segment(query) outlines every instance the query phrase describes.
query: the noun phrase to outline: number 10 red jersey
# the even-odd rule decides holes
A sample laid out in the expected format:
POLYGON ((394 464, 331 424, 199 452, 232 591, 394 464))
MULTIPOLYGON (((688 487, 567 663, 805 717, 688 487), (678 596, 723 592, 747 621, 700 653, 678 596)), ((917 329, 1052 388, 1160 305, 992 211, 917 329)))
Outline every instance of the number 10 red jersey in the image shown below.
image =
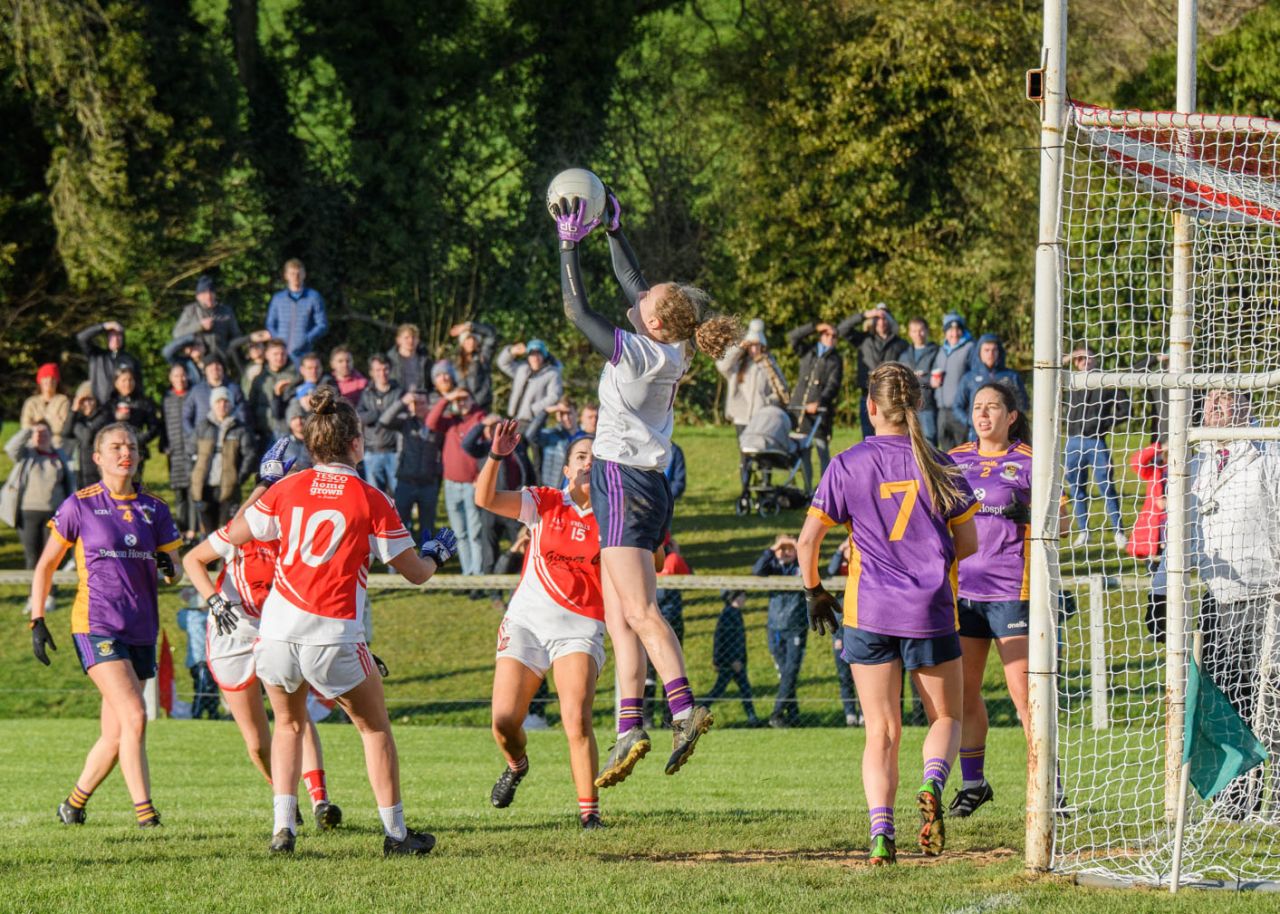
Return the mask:
POLYGON ((357 643, 364 640, 365 589, 371 553, 386 564, 414 544, 388 496, 364 482, 351 467, 333 464, 317 466, 276 483, 246 511, 245 518, 256 540, 279 541, 272 589, 262 610, 261 638, 305 644, 357 643))

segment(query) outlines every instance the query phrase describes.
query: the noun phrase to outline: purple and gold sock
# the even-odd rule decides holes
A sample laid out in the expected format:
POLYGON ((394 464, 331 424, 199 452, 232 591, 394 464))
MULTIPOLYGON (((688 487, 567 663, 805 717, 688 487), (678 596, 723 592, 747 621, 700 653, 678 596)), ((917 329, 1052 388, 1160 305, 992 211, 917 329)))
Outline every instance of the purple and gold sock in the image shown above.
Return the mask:
POLYGON ((643 698, 621 698, 617 724, 617 733, 621 735, 633 729, 642 727, 643 721, 643 698))
POLYGON ((871 827, 870 834, 872 841, 877 836, 882 834, 891 839, 895 839, 894 814, 894 807, 873 807, 870 812, 871 827))
POLYGON ((944 787, 952 766, 944 759, 935 757, 927 760, 924 767, 923 779, 927 781, 931 780, 935 782, 940 790, 944 787))
POLYGON ((84 791, 76 784, 67 801, 70 806, 76 809, 84 809, 92 794, 84 791))
POLYGON ((688 680, 685 676, 664 683, 664 689, 673 720, 680 721, 690 716, 694 702, 694 697, 688 680))
POLYGON ((136 818, 138 824, 143 824, 151 820, 158 818, 158 814, 153 805, 151 800, 149 799, 133 804, 136 818))
POLYGON ((960 764, 964 788, 977 787, 984 781, 985 744, 977 747, 969 748, 962 747, 959 751, 960 764))

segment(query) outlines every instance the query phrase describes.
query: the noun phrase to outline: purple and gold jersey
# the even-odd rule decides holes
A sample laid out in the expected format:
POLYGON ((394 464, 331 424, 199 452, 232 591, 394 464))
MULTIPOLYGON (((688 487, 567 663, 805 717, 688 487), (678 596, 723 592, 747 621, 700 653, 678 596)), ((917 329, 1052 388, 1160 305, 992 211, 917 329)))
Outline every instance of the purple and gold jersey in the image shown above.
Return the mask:
POLYGON ((878 634, 916 638, 941 636, 957 631, 957 565, 951 527, 972 517, 977 508, 968 485, 960 477, 955 480, 963 498, 947 517, 936 514, 907 436, 876 436, 863 441, 834 458, 823 475, 808 512, 828 526, 844 525, 849 529, 851 545, 844 608, 846 626, 878 634))
POLYGON ((99 483, 75 492, 62 503, 49 523, 54 537, 74 550, 79 580, 71 621, 73 634, 109 635, 126 644, 153 645, 158 635, 157 576, 154 558, 155 551, 175 551, 182 540, 166 503, 146 492, 115 498, 99 483))
POLYGON ((998 513, 1016 499, 1024 503, 1030 502, 1032 452, 1028 445, 1014 441, 1007 450, 994 454, 981 454, 976 443, 966 443, 950 451, 949 456, 961 467, 979 505, 975 520, 979 543, 978 551, 960 563, 960 596, 965 599, 983 602, 1029 600, 1029 525, 1015 523, 998 513))

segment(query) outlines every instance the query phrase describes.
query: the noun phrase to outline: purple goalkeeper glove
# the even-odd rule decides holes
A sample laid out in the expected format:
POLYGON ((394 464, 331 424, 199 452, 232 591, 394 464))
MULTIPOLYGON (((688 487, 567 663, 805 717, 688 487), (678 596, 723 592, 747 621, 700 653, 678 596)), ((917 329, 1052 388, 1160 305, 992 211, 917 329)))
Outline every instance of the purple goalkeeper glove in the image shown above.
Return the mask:
POLYGON ((438 568, 444 565, 457 551, 457 543, 455 533, 449 528, 443 527, 438 529, 430 539, 424 541, 420 549, 420 553, 423 558, 431 558, 436 564, 438 568))
POLYGON ((611 187, 606 186, 606 204, 605 215, 607 220, 604 225, 605 231, 612 236, 621 230, 621 206, 611 187))
POLYGON ((561 241, 576 245, 587 238, 601 223, 599 217, 588 220, 586 216, 587 201, 579 197, 575 197, 571 200, 561 197, 558 204, 552 204, 552 213, 556 223, 558 236, 561 241))
POLYGON ((287 460, 283 459, 289 445, 289 438, 283 437, 276 440, 264 454, 260 462, 258 474, 258 481, 260 485, 271 486, 288 474, 296 461, 296 457, 287 460))

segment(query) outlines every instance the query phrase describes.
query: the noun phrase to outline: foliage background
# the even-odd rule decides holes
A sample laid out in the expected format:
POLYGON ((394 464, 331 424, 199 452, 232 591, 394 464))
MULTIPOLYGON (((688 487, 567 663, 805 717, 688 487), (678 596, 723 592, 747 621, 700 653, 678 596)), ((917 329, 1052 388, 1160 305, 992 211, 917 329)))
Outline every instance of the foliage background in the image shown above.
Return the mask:
MULTIPOLYGON (((6 146, 0 161, 0 366, 0 411, 13 415, 40 361, 62 361, 68 382, 84 374, 71 334, 106 317, 122 320, 156 390, 163 376, 158 351, 201 272, 212 271, 245 327, 260 326, 283 259, 300 256, 331 307, 331 343, 348 340, 361 355, 386 347, 394 323, 414 320, 438 348, 454 321, 480 316, 511 338, 549 337, 566 366, 570 390, 588 396, 597 369, 581 340, 562 322, 553 235, 541 198, 548 178, 565 165, 588 164, 618 189, 649 277, 694 280, 711 290, 725 309, 765 319, 775 345, 789 326, 818 317, 835 319, 883 300, 901 317, 920 312, 934 322, 953 307, 1007 337, 1015 364, 1028 364, 1035 215, 1037 110, 1022 99, 1023 71, 1039 61, 1040 5, 996 0, 594 0, 589 4, 524 0, 187 0, 0 0, 0 115, 6 146)), ((1092 102, 1168 107, 1173 99, 1173 4, 1156 0, 1076 0, 1072 3, 1071 92, 1092 102)), ((1201 108, 1275 116, 1280 4, 1255 0, 1202 0, 1201 108)), ((688 419, 714 418, 719 381, 703 359, 681 403, 688 419)), ((596 305, 620 311, 601 245, 586 256, 596 305)))

